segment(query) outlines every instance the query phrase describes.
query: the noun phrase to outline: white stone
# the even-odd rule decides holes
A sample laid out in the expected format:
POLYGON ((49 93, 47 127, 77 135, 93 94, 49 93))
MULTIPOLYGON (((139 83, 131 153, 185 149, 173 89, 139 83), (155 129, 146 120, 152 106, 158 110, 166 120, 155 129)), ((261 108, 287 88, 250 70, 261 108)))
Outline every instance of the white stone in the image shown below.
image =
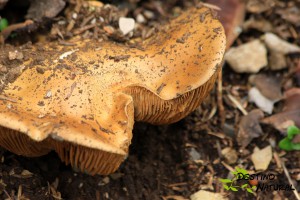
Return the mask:
POLYGON ((273 110, 274 104, 277 101, 273 101, 269 99, 262 95, 260 91, 255 87, 253 87, 249 90, 248 95, 248 97, 250 102, 254 102, 258 108, 259 108, 263 111, 269 114, 271 114, 273 110))
POLYGON ((229 64, 233 70, 239 73, 256 73, 261 69, 267 66, 268 63, 267 58, 267 51, 265 45, 259 40, 257 39, 250 42, 241 45, 237 47, 233 47, 229 49, 227 53, 225 55, 225 59, 229 64))
POLYGON ((145 23, 146 21, 145 17, 141 14, 138 14, 136 18, 137 22, 140 23, 145 23))
POLYGON ((125 35, 134 30, 135 24, 135 20, 133 18, 129 18, 121 17, 119 19, 119 27, 123 34, 125 35))
POLYGON ((149 19, 153 19, 155 16, 155 14, 151 11, 147 10, 146 9, 143 13, 145 17, 149 19))
POLYGON ((297 46, 293 44, 287 42, 283 40, 276 35, 272 33, 267 33, 262 37, 267 47, 272 51, 280 52, 281 53, 286 54, 291 53, 295 53, 300 52, 300 47, 297 46))

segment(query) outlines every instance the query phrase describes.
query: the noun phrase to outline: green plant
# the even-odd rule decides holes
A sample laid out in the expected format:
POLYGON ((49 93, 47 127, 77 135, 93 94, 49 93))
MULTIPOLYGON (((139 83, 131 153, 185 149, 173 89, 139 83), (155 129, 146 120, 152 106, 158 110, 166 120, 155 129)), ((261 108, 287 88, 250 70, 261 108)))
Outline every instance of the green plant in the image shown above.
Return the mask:
POLYGON ((8 26, 8 22, 6 18, 0 18, 0 31, 2 31, 8 26))
POLYGON ((235 176, 231 179, 219 179, 223 184, 224 189, 229 190, 236 192, 241 188, 246 189, 247 192, 252 193, 253 193, 253 190, 256 189, 256 186, 252 186, 252 188, 248 183, 241 185, 243 186, 234 185, 238 179, 241 174, 244 176, 249 176, 249 174, 247 170, 240 168, 236 167, 236 170, 232 172, 231 173, 235 176))
POLYGON ((300 134, 300 129, 298 127, 294 126, 289 126, 287 132, 287 136, 279 142, 279 147, 284 150, 289 151, 296 150, 300 150, 300 143, 293 143, 293 140, 295 136, 300 134))

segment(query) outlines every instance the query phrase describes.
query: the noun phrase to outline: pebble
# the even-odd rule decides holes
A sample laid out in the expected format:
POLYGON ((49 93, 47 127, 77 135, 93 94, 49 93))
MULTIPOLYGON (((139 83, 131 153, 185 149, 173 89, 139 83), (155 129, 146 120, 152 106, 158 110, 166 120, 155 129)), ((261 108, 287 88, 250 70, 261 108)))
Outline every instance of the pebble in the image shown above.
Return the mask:
POLYGON ((135 20, 132 18, 120 17, 119 20, 119 27, 123 34, 125 35, 134 30, 135 24, 135 20))
POLYGON ((137 22, 140 23, 145 23, 146 21, 145 17, 141 14, 138 14, 136 18, 137 22))
POLYGON ((250 42, 241 45, 237 47, 233 47, 229 49, 227 53, 225 55, 225 59, 229 64, 234 71, 238 73, 256 73, 262 69, 262 68, 266 67, 268 63, 267 58, 267 51, 265 45, 259 40, 257 39, 250 42))
POLYGON ((147 10, 146 9, 143 13, 146 18, 148 19, 152 19, 156 16, 155 15, 152 11, 147 10))
POLYGON ((98 186, 103 186, 109 183, 110 182, 110 178, 108 177, 104 177, 98 184, 98 186))
POLYGON ((283 40, 276 35, 272 33, 265 33, 264 37, 263 35, 262 37, 266 45, 270 51, 274 51, 279 52, 283 54, 294 53, 300 52, 300 47, 297 47, 299 46, 287 42, 283 40))
POLYGON ((191 148, 189 152, 189 154, 191 158, 193 161, 200 160, 201 156, 198 151, 195 150, 195 148, 191 148))
POLYGON ((221 152, 224 157, 226 162, 229 164, 235 164, 238 158, 237 152, 233 149, 229 147, 227 147, 223 149, 222 150, 221 152))
POLYGON ((14 51, 10 51, 8 54, 8 56, 9 60, 13 60, 17 59, 18 60, 22 60, 24 58, 23 53, 16 50, 14 51))

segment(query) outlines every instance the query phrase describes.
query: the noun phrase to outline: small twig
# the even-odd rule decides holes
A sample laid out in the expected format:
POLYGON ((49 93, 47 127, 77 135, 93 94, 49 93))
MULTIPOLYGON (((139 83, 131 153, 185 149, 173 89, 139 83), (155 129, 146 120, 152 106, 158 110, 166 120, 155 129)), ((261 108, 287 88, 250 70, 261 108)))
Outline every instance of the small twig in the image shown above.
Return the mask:
POLYGON ((210 130, 207 134, 217 137, 221 139, 223 139, 227 137, 223 134, 225 133, 214 132, 210 132, 210 130))
POLYGON ((13 199, 8 193, 5 189, 3 190, 4 192, 10 200, 14 200, 13 199))
POLYGON ((292 181, 288 171, 286 167, 284 161, 283 163, 282 159, 280 159, 281 163, 281 165, 287 178, 289 182, 292 186, 292 188, 294 188, 293 192, 295 195, 297 199, 298 200, 300 200, 300 198, 299 194, 296 189, 292 181))
POLYGON ((87 25, 78 29, 74 30, 73 34, 74 32, 74 36, 75 35, 81 34, 83 32, 93 28, 97 26, 97 24, 89 24, 91 25, 87 25))
MULTIPOLYGON (((219 114, 221 121, 221 126, 222 128, 225 122, 225 115, 223 101, 223 94, 222 89, 223 91, 222 84, 222 66, 221 69, 219 71, 218 76, 217 99, 218 108, 219 114)), ((223 66, 223 63, 220 65, 223 66)))
POLYGON ((177 183, 169 184, 168 187, 172 187, 185 186, 189 183, 186 182, 180 182, 182 183, 177 183))
POLYGON ((229 165, 223 161, 221 161, 221 164, 227 169, 231 172, 234 172, 235 171, 234 168, 233 168, 229 165))
POLYGON ((221 146, 219 140, 216 141, 216 142, 218 154, 220 159, 221 157, 222 159, 222 153, 221 146))
POLYGON ((238 100, 230 94, 227 95, 228 97, 235 105, 244 115, 248 115, 248 112, 246 111, 238 100))
POLYGON ((207 121, 211 119, 211 117, 212 119, 215 114, 217 110, 217 105, 216 107, 215 102, 212 108, 210 113, 209 114, 208 118, 203 121, 207 121))
POLYGON ((24 28, 30 25, 34 24, 35 23, 31 20, 26 20, 25 22, 19 23, 14 24, 9 26, 2 31, 1 34, 3 35, 4 39, 8 38, 8 37, 12 32, 17 30, 20 29, 24 28))
POLYGON ((18 189, 17 198, 19 200, 21 199, 22 195, 22 185, 19 185, 18 189))
POLYGON ((274 152, 273 155, 275 162, 278 168, 281 169, 282 167, 280 158, 277 152, 274 152))
POLYGON ((92 20, 95 16, 93 12, 91 15, 86 17, 82 22, 79 27, 83 27, 87 25, 88 22, 92 20))

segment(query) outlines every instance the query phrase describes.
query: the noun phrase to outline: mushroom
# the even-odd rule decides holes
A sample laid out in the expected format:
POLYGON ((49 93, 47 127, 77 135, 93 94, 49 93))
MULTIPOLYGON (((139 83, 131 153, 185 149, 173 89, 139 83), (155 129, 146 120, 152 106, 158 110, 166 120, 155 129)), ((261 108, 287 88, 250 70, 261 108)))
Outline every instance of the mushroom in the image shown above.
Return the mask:
MULTIPOLYGON (((176 122, 184 117, 196 108, 207 95, 213 86, 222 60, 226 44, 224 31, 222 26, 208 8, 202 7, 188 10, 165 26, 153 37, 134 47, 107 41, 97 42, 88 40, 80 41, 76 38, 71 40, 72 46, 63 46, 56 42, 20 48, 26 59, 18 61, 23 70, 20 76, 6 86, 0 94, 0 145, 14 153, 29 156, 40 156, 54 149, 63 161, 84 172, 91 174, 109 174, 116 170, 128 154, 128 149, 131 142, 134 120, 148 122, 154 124, 164 124, 176 122)), ((1 62, 9 65, 16 62, 6 61, 1 62)), ((5 52, 5 48, 0 51, 0 56, 5 52)))

